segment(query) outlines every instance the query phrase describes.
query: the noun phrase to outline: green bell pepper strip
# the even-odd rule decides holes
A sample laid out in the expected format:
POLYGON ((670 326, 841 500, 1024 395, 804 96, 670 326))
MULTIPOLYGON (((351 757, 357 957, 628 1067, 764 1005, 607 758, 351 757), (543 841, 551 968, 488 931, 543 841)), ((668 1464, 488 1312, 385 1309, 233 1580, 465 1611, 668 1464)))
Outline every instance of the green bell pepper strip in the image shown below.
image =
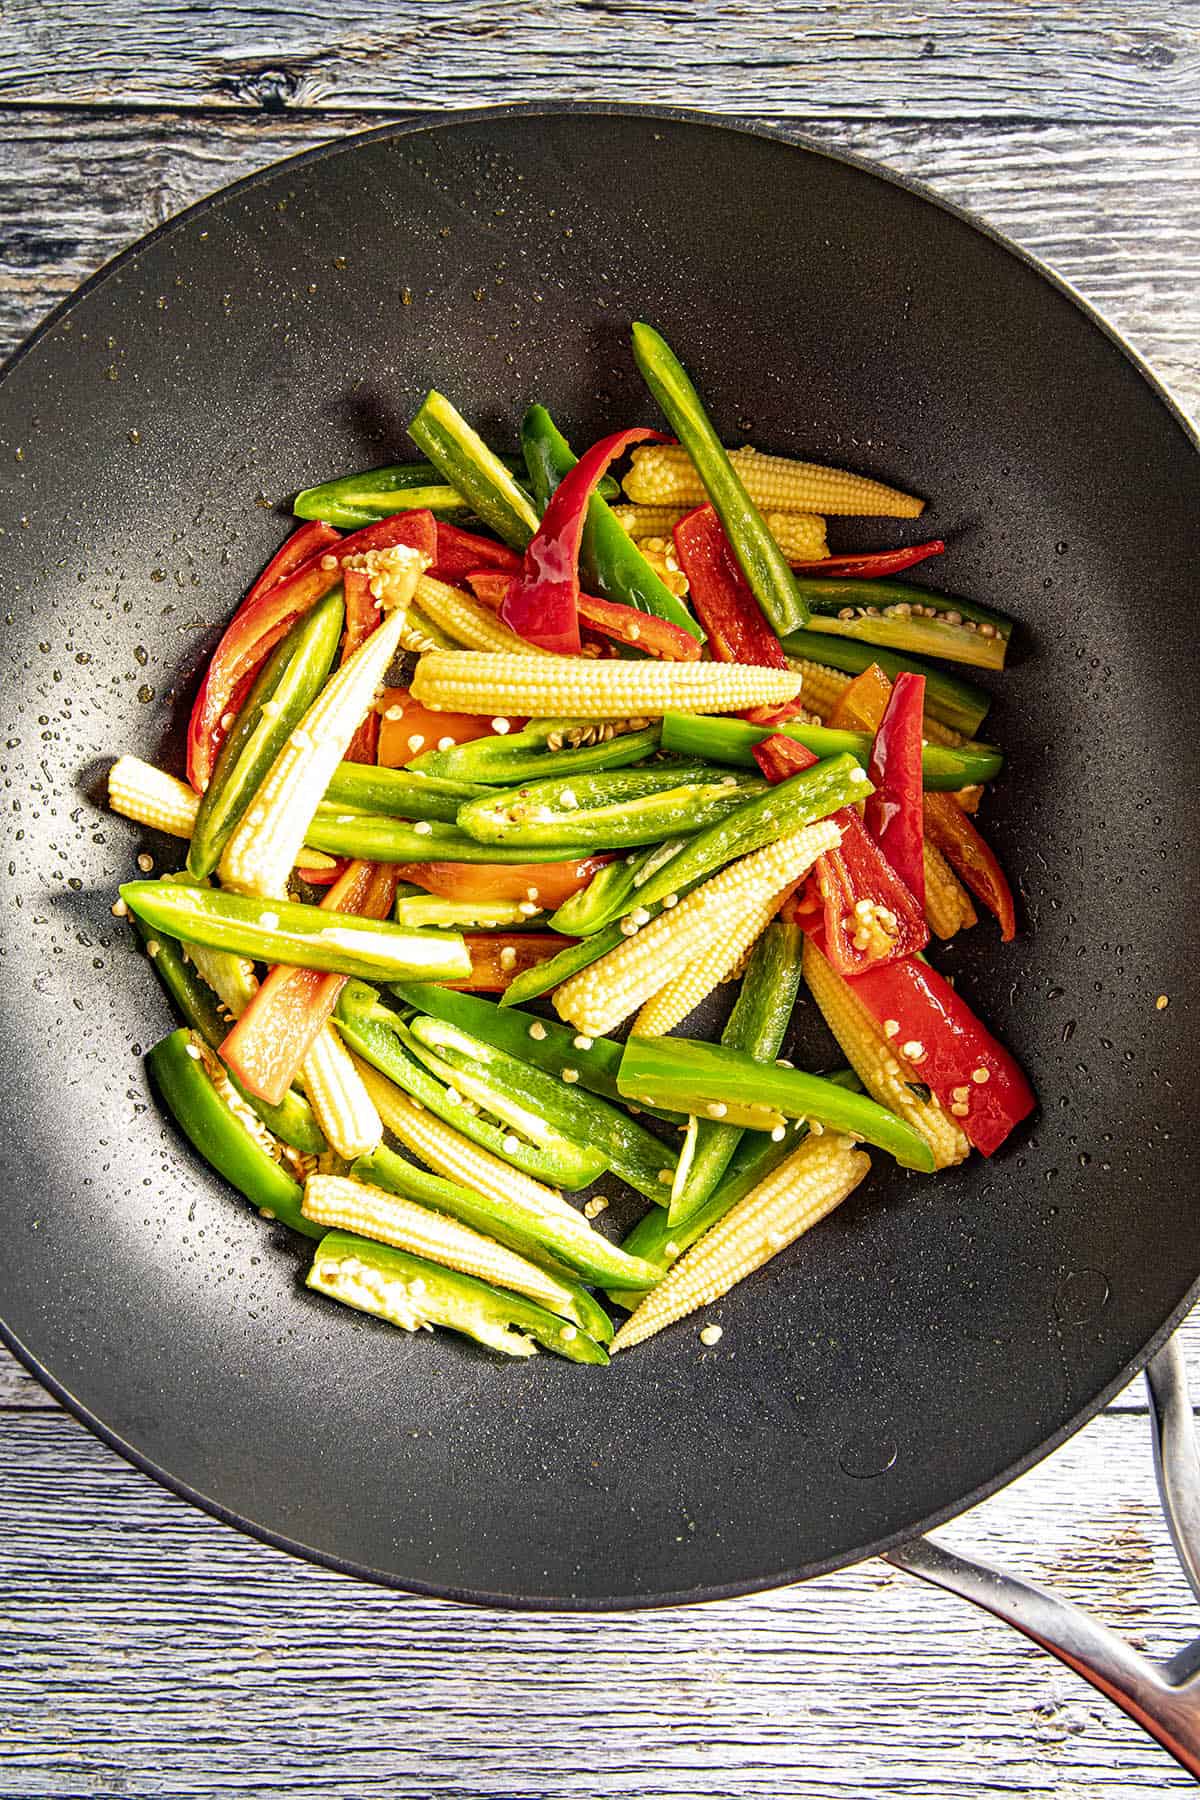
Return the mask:
MULTIPOLYGON (((188 1025, 216 1052, 230 1030, 228 1018, 221 1013, 216 994, 185 959, 177 943, 166 937, 156 937, 146 923, 135 916, 133 922, 156 973, 188 1025)), ((292 1088, 278 1105, 261 1099, 244 1088, 230 1069, 223 1071, 244 1104, 253 1110, 274 1135, 305 1154, 319 1155, 329 1147, 308 1101, 292 1088)))
MULTIPOLYGON (((735 1205, 763 1181, 797 1148, 809 1131, 806 1120, 790 1120, 782 1138, 775 1140, 770 1134, 754 1131, 744 1133, 729 1163, 725 1176, 713 1193, 687 1220, 672 1225, 666 1213, 656 1210, 644 1216, 627 1235, 621 1247, 658 1267, 663 1273, 735 1205)), ((605 1293, 612 1302, 632 1311, 644 1296, 644 1290, 608 1288, 605 1293)), ((850 1069, 830 1075, 827 1079, 853 1091, 860 1091, 858 1079, 850 1069)))
POLYGON ((619 1075, 619 1087, 628 1100, 645 1096, 649 1101, 703 1117, 709 1105, 724 1104, 753 1129, 772 1129, 778 1116, 813 1118, 832 1129, 850 1133, 892 1154, 902 1166, 932 1174, 934 1167, 933 1153, 926 1139, 899 1117, 863 1095, 851 1093, 821 1077, 760 1062, 731 1049, 697 1040, 670 1037, 653 1039, 632 1036, 627 1043, 619 1075))
MULTIPOLYGON (((612 924, 588 937, 571 944, 551 958, 524 971, 515 977, 501 995, 498 1004, 504 1008, 514 1008, 551 990, 625 940, 618 924, 612 924)), ((653 918, 662 909, 659 905, 647 908, 653 918)))
MULTIPOLYGON (((304 490, 294 498, 293 515, 306 519, 317 519, 342 528, 357 529, 395 512, 426 509, 443 516, 469 513, 469 504, 457 489, 444 483, 439 469, 429 461, 386 466, 345 476, 304 490)), ((515 476, 525 468, 522 457, 503 456, 496 459, 515 476)), ((608 498, 619 496, 619 484, 607 476, 601 486, 608 498)))
MULTIPOLYGON (((753 951, 735 1003, 722 1034, 722 1044, 763 1064, 771 1064, 780 1052, 800 987, 804 934, 797 925, 771 923, 761 935, 753 951)), ((671 1227, 682 1224, 704 1205, 719 1184, 743 1136, 744 1128, 701 1117, 697 1122, 695 1147, 685 1183, 667 1208, 671 1227)))
POLYGON ((720 519, 733 552, 766 619, 780 637, 808 623, 809 610, 795 576, 731 462, 688 374, 660 333, 642 322, 632 327, 633 351, 638 368, 684 449, 688 452, 711 502, 720 519))
POLYGON ((523 551, 539 526, 538 511, 502 459, 495 455, 443 394, 431 389, 409 426, 409 434, 448 484, 457 490, 484 524, 513 549, 523 551))
POLYGON ((344 606, 340 587, 325 595, 308 613, 302 615, 267 661, 222 746, 198 810, 187 855, 187 870, 197 879, 205 878, 216 868, 225 845, 253 799, 280 750, 323 686, 336 655, 344 621, 344 606))
POLYGON ((304 1218, 301 1211, 302 1191, 300 1185, 264 1150, 219 1094, 203 1063, 203 1053, 194 1035, 182 1027, 161 1040, 147 1054, 145 1060, 154 1084, 173 1117, 200 1155, 237 1188, 261 1213, 309 1236, 320 1236, 323 1229, 304 1218))
MULTIPOLYGON (((433 983, 405 982, 392 985, 391 991, 415 1011, 453 1025, 514 1058, 559 1077, 567 1067, 578 1072, 578 1087, 624 1106, 616 1080, 624 1045, 605 1036, 589 1039, 559 1021, 508 1008, 482 996, 433 983)), ((660 1116, 678 1123, 678 1115, 663 1112, 660 1116)))
POLYGON ((727 863, 777 840, 781 836, 832 814, 842 806, 865 798, 871 790, 854 758, 836 754, 761 795, 746 799, 737 810, 693 836, 678 854, 665 862, 643 883, 635 897, 637 906, 651 909, 673 892, 680 897, 697 883, 727 863))
MULTIPOLYGON (((456 1086, 453 1072, 447 1081, 438 1078, 415 1053, 411 1039, 406 1042, 403 1022, 394 1015, 380 1016, 385 1009, 364 1009, 355 990, 343 991, 338 1008, 338 1026, 348 1046, 406 1093, 465 1136, 514 1167, 551 1186, 579 1190, 604 1174, 607 1164, 603 1154, 546 1126, 541 1143, 534 1143, 471 1108, 487 1102, 470 1095, 472 1105, 464 1104, 465 1082, 456 1086)), ((489 1096, 504 1107, 506 1096, 498 1092, 489 1096)), ((476 1084, 479 1094, 490 1093, 489 1083, 476 1084)))
POLYGON ((511 845, 485 844, 450 824, 426 820, 413 823, 379 814, 356 814, 341 812, 323 804, 317 810, 306 834, 306 844, 332 855, 367 861, 411 863, 434 861, 495 864, 519 864, 588 858, 594 847, 562 842, 551 846, 522 844, 511 845))
POLYGON ((921 673, 926 679, 925 714, 972 739, 982 726, 991 705, 991 695, 976 685, 912 656, 900 654, 853 638, 837 637, 810 628, 788 634, 783 646, 789 657, 816 662, 853 676, 876 663, 892 681, 902 672, 921 673))
POLYGON ((551 1074, 439 1018, 418 1015, 408 1026, 413 1038, 430 1049, 452 1069, 468 1075, 477 1070, 529 1106, 535 1108, 566 1135, 598 1149, 612 1171, 645 1197, 663 1205, 670 1191, 661 1175, 671 1175, 676 1153, 621 1109, 581 1087, 578 1064, 563 1065, 575 1079, 551 1074))
POLYGON ((568 936, 587 937, 624 914, 636 898, 638 889, 685 845, 686 838, 674 837, 619 859, 597 871, 587 886, 564 902, 548 921, 550 928, 568 936))
MULTIPOLYGON (((621 603, 670 621, 703 644, 706 635, 683 602, 669 590, 612 514, 605 500, 613 497, 603 482, 590 499, 580 553, 580 572, 585 589, 611 601, 621 603)), ((532 492, 539 507, 544 510, 551 495, 578 460, 544 407, 536 404, 528 409, 522 424, 521 441, 532 492)))
POLYGON ((809 631, 819 636, 837 636, 919 655, 931 656, 986 669, 1003 669, 1014 625, 1012 618, 991 609, 922 587, 893 580, 796 577, 796 583, 810 610, 809 631), (923 616, 916 608, 934 611, 935 617, 923 616))
POLYGON ((699 831, 736 811, 749 797, 767 792, 765 781, 717 775, 703 763, 608 771, 574 778, 560 777, 490 794, 464 805, 458 816, 459 828, 487 844, 545 848, 582 844, 609 849, 654 844, 675 833, 699 831))
POLYGON ((411 820, 432 820, 453 824, 460 806, 484 793, 486 789, 478 784, 445 779, 404 769, 394 769, 343 761, 335 771, 321 803, 334 811, 384 814, 411 820))
POLYGON ((410 932, 385 921, 376 921, 349 914, 332 914, 320 907, 155 881, 123 883, 119 892, 128 907, 158 933, 250 957, 254 960, 386 980, 409 977, 454 980, 470 977, 470 957, 460 934, 410 932))
MULTIPOLYGON (((873 738, 868 734, 793 723, 764 728, 735 719, 686 714, 667 714, 663 721, 663 746, 671 751, 744 768, 753 764, 753 746, 778 731, 809 749, 821 759, 847 754, 864 768, 868 765, 873 738)), ((923 784, 928 791, 952 791, 995 779, 1005 762, 1001 750, 987 744, 971 744, 960 747, 926 745, 922 755, 923 784)), ((862 792, 851 797, 864 798, 862 792)))
POLYGON ((575 1362, 604 1365, 609 1361, 605 1348, 583 1331, 530 1300, 396 1248, 334 1230, 322 1236, 305 1282, 309 1288, 410 1331, 428 1324, 454 1330, 504 1354, 521 1357, 533 1354, 537 1345, 575 1362))
POLYGON ((662 731, 657 723, 637 732, 626 732, 597 743, 556 750, 548 749, 548 742, 582 722, 563 720, 532 721, 523 731, 508 736, 484 737, 445 751, 427 751, 407 765, 409 772, 465 783, 489 786, 506 786, 560 776, 564 778, 638 763, 658 750, 662 731))

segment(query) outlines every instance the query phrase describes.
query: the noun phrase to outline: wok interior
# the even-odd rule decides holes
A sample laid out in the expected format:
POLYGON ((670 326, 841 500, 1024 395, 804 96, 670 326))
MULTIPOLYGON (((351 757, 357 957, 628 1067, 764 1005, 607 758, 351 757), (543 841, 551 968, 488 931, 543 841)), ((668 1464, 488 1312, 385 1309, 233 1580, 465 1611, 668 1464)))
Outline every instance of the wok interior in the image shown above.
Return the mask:
MULTIPOLYGON (((0 680, 5 990, 1 1314, 15 1339, 93 1421, 173 1483, 262 1533, 400 1585, 524 1604, 636 1604, 768 1584, 852 1560, 1014 1472, 1096 1404, 1183 1300, 1199 1271, 1189 940, 1196 907, 1193 583, 1199 463, 1180 423, 1112 340, 1062 293, 984 232, 871 171, 750 133, 663 117, 529 114, 379 134, 276 169, 167 229, 109 273, 13 366, 0 392, 0 577, 11 621, 0 680), (840 1212, 721 1303, 722 1344, 703 1351, 693 1319, 599 1372, 541 1357, 513 1367, 447 1335, 410 1339, 304 1292, 296 1246, 262 1226, 184 1146, 149 1101, 139 1055, 170 1023, 167 1005, 109 904, 145 838, 95 804, 104 760, 125 748, 178 765, 181 720, 220 623, 286 529, 278 502, 311 482, 406 455, 404 422, 433 385, 505 449, 529 400, 544 400, 580 443, 621 423, 656 423, 627 351, 632 317, 661 324, 696 376, 728 440, 855 466, 931 497, 918 526, 845 525, 842 541, 867 548, 934 529, 952 541, 936 584, 1015 613, 1024 629, 988 725, 1009 756, 987 826, 1020 891, 1025 930, 1005 948, 988 922, 936 957, 1031 1071, 1043 1107, 1001 1155, 927 1180, 875 1159, 871 1178, 840 1212)), ((809 1008, 795 1021, 800 1058, 827 1067, 832 1049, 809 1008)))

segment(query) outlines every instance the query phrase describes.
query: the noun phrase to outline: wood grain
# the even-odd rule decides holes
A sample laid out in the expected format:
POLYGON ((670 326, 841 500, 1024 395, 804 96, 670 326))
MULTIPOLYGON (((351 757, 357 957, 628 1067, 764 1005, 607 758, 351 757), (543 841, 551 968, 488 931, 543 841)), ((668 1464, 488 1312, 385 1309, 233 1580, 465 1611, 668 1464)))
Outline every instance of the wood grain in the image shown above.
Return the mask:
MULTIPOLYGON (((972 208, 1063 274, 1142 350, 1185 406, 1200 412, 1200 288, 1194 276, 1200 263, 1200 129, 1024 124, 963 129, 932 123, 856 123, 834 127, 810 120, 806 128, 821 140, 874 157, 927 183, 944 196, 972 208)), ((17 177, 0 187, 0 349, 10 349, 50 305, 121 248, 186 205, 233 179, 372 121, 327 119, 147 118, 136 115, 76 115, 68 131, 54 112, 0 112, 6 161, 17 177)))
MULTIPOLYGON (((165 1795, 190 1800, 269 1793, 351 1800, 375 1790, 405 1800, 451 1795, 457 1800, 751 1800, 974 1799, 983 1794, 1097 1800, 1194 1790, 1158 1750, 1075 1678, 972 1610, 876 1563, 802 1588, 684 1611, 602 1617, 497 1615, 396 1596, 287 1559, 203 1518, 132 1473, 60 1415, 0 1417, 0 1618, 6 1650, 1 1680, 14 1711, 0 1728, 0 1781, 6 1800, 165 1795)), ((960 1549, 1016 1562, 1156 1649, 1182 1642, 1195 1620, 1154 1503, 1143 1422, 1107 1419, 944 1536, 960 1549)))
POLYGON ((220 0, 200 8, 188 0, 114 0, 98 32, 94 0, 7 0, 0 43, 0 97, 32 104, 244 107, 255 110, 443 108, 570 96, 581 100, 663 101, 776 116, 917 116, 1192 121, 1200 47, 1200 7, 1192 0, 1110 0, 1102 9, 1070 0, 941 0, 921 6, 902 0, 840 5, 818 0, 605 0, 346 0, 340 5, 260 5, 254 0, 220 0))

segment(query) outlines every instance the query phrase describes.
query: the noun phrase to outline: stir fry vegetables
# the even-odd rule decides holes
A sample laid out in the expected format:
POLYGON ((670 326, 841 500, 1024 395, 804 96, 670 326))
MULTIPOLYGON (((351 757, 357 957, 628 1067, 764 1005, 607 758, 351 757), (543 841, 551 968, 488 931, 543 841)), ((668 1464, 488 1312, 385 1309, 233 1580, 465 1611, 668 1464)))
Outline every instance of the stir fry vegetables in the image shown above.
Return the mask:
POLYGON ((636 323, 631 352, 647 386, 646 416, 575 452, 541 404, 519 421, 520 456, 492 447, 446 394, 430 391, 409 426, 422 458, 324 481, 295 499, 298 526, 251 587, 201 672, 184 745, 187 780, 127 754, 108 773, 111 808, 155 836, 118 896, 182 1021, 145 1058, 154 1089, 190 1144, 266 1218, 315 1243, 307 1286, 409 1332, 441 1328, 516 1358, 541 1349, 595 1368, 718 1300, 853 1195, 879 1158, 913 1180, 1000 1149, 1037 1104, 1020 1066, 926 953, 990 910, 1006 943, 1019 928, 1012 888, 974 816, 1004 757, 980 738, 991 693, 925 657, 1001 671, 1014 628, 1007 616, 922 584, 953 538, 856 553, 848 523, 827 541, 828 519, 917 519, 927 503, 874 476, 722 442, 720 421, 659 331, 636 323))

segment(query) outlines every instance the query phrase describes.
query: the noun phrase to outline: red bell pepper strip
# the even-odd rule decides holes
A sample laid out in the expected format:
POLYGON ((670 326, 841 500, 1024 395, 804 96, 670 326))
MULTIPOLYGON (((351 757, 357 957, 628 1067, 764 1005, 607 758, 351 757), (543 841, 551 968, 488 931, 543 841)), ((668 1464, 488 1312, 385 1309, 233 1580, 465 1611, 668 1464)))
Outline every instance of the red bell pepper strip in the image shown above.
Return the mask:
MULTIPOLYGON (((340 660, 343 664, 366 640, 377 627, 382 615, 370 588, 370 577, 364 570, 344 570, 343 582, 345 606, 345 619, 340 660)), ((375 763, 379 728, 379 716, 373 706, 357 727, 344 754, 344 760, 367 763, 375 763)))
POLYGON ((905 671, 898 675, 875 735, 867 773, 875 789, 866 799, 864 826, 923 911, 925 898, 922 759, 925 676, 905 671))
MULTIPOLYGON (((690 661, 699 659, 701 646, 691 635, 669 621, 627 605, 580 593, 577 600, 578 618, 604 637, 624 643, 664 660, 690 661)), ((480 602, 501 611, 514 578, 500 570, 485 569, 469 572, 465 578, 480 602)))
POLYGON ((552 958, 575 941, 553 932, 524 932, 508 934, 494 932, 482 934, 465 933, 464 938, 471 960, 471 976, 460 981, 442 983, 445 987, 477 992, 502 993, 520 974, 552 958))
POLYGON ((579 550, 591 495, 612 462, 632 444, 648 440, 664 442, 663 434, 646 428, 632 428, 606 436, 588 449, 553 491, 538 529, 525 551, 520 573, 514 580, 501 607, 501 619, 519 635, 547 651, 579 656, 582 648, 579 631, 579 550))
POLYGON ((953 795, 948 793, 925 794, 924 807, 925 830, 932 843, 943 853, 969 889, 996 917, 1000 924, 1002 941, 1009 942, 1016 936, 1016 913, 1013 893, 994 852, 953 795))
MULTIPOLYGON (((346 977, 319 971, 277 965, 269 972, 248 1008, 219 1047, 223 1060, 249 1092, 276 1105, 283 1099, 312 1043, 333 1012, 346 977)), ((385 920, 392 910, 398 878, 394 866, 353 861, 320 904, 323 910, 385 920)))
POLYGON ((614 857, 609 853, 555 863, 495 865, 439 861, 397 865, 398 877, 444 899, 480 903, 533 901, 541 909, 552 912, 589 884, 593 876, 614 857))
POLYGON ((799 561, 790 563, 793 570, 807 575, 842 579, 851 578, 884 578, 895 575, 930 557, 944 553, 946 547, 943 540, 933 540, 922 544, 880 552, 834 556, 816 561, 799 561))
MULTIPOLYGON (((1037 1099, 1019 1064, 987 1029, 946 979, 921 959, 909 958, 848 978, 852 991, 863 1003, 887 1039, 939 1102, 959 1123, 972 1145, 984 1155, 992 1154, 1020 1121, 1033 1111, 1037 1099)), ((825 951, 819 930, 809 932, 817 948, 825 951)))
POLYGON ((350 555, 407 543, 423 549, 431 543, 427 513, 396 514, 342 538, 327 525, 309 525, 301 530, 324 532, 323 547, 267 588, 262 586, 269 569, 250 591, 217 645, 194 703, 188 730, 188 780, 199 793, 207 786, 226 728, 223 722, 245 696, 263 661, 295 621, 342 580, 341 565, 350 555))
POLYGON ((890 574, 901 574, 929 556, 941 556, 947 548, 942 538, 930 538, 929 544, 911 544, 897 551, 864 551, 856 556, 824 556, 820 562, 791 563, 797 574, 828 574, 829 580, 848 581, 862 576, 865 580, 881 580, 890 574))
POLYGON ((435 578, 451 585, 458 585, 475 570, 494 568, 515 576, 521 569, 521 556, 501 542, 438 520, 436 524, 436 548, 431 573, 435 578))
POLYGON ((327 524, 314 521, 305 524, 293 532, 264 568, 250 588, 212 658, 194 706, 189 725, 187 755, 189 780, 198 793, 207 787, 224 732, 219 725, 224 713, 237 710, 249 689, 254 674, 235 675, 224 691, 224 703, 218 708, 204 705, 216 655, 222 652, 239 622, 268 593, 315 555, 319 555, 340 540, 340 533, 327 524), (217 733, 210 745, 208 738, 210 724, 217 733))
MULTIPOLYGON (((709 645, 716 660, 785 669, 789 666, 785 652, 750 589, 714 507, 706 504, 692 511, 675 525, 673 535, 678 560, 689 585, 689 601, 708 635, 709 645)), ((799 699, 781 708, 753 708, 742 714, 749 722, 778 725, 803 709, 799 699)))
MULTIPOLYGON (((833 816, 843 835, 838 849, 823 853, 815 865, 814 880, 821 902, 829 961, 840 974, 850 974, 915 953, 929 942, 929 930, 918 903, 864 827, 854 807, 845 807, 833 816)), ((818 760, 811 752, 779 733, 754 746, 753 755, 766 778, 774 784, 812 765, 818 760)), ((811 883, 804 902, 789 900, 785 917, 802 922, 817 910, 811 883)))

